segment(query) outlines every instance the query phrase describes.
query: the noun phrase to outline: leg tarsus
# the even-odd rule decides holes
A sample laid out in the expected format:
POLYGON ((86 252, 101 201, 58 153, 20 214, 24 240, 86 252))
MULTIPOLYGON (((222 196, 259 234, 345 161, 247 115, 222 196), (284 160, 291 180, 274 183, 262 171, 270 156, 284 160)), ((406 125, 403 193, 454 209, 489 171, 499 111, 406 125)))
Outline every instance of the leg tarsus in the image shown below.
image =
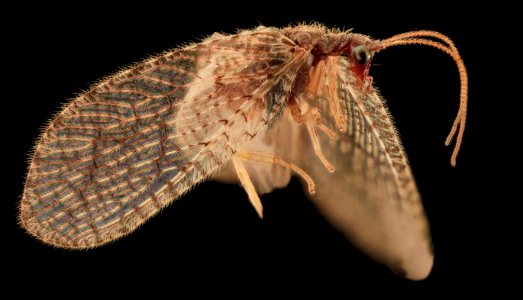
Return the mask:
POLYGON ((316 155, 320 160, 329 173, 334 173, 335 169, 326 158, 323 153, 321 149, 321 144, 320 146, 319 138, 315 129, 314 125, 308 124, 307 125, 307 129, 308 129, 312 144, 313 144, 313 148, 316 155))
POLYGON ((269 154, 261 152, 249 151, 243 151, 236 154, 236 156, 242 159, 261 163, 272 164, 277 164, 285 168, 291 169, 293 171, 305 181, 308 187, 308 190, 311 195, 315 195, 315 184, 313 180, 305 171, 294 164, 286 161, 279 157, 269 154))
POLYGON ((326 126, 322 123, 321 123, 316 126, 319 129, 331 139, 334 139, 336 137, 336 133, 331 129, 326 126))
POLYGON ((232 160, 239 179, 247 194, 251 203, 255 209, 261 219, 263 219, 263 206, 260 199, 250 178, 242 162, 236 157, 232 157, 232 160))

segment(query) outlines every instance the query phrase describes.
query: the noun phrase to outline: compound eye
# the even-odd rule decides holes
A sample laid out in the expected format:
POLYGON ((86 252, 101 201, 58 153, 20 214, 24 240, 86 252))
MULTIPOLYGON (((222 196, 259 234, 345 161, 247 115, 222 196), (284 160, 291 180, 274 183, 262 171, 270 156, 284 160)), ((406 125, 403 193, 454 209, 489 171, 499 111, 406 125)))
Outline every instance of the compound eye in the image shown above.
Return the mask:
POLYGON ((357 63, 360 64, 364 64, 370 61, 372 56, 372 55, 370 51, 367 47, 363 45, 360 45, 355 47, 352 51, 352 55, 357 63))

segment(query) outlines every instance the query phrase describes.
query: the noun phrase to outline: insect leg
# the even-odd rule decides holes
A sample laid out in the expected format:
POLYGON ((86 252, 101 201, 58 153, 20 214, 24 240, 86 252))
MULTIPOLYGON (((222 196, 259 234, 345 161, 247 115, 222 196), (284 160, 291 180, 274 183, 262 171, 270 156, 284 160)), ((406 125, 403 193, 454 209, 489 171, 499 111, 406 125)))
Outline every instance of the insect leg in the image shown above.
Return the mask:
POLYGON ((319 109, 315 107, 311 107, 306 113, 302 114, 299 104, 295 98, 290 98, 289 104, 294 121, 298 123, 305 122, 312 142, 314 151, 316 155, 320 160, 326 169, 331 173, 336 169, 332 166, 323 154, 316 129, 317 127, 332 139, 336 136, 335 132, 323 124, 321 120, 321 115, 319 109))
POLYGON ((263 218, 263 207, 260 199, 250 178, 242 162, 238 158, 234 157, 232 159, 236 172, 241 183, 248 195, 250 201, 253 206, 258 214, 260 218, 263 218))
POLYGON ((338 56, 327 56, 317 62, 316 66, 313 67, 310 75, 310 79, 306 88, 306 93, 311 99, 315 99, 327 102, 331 115, 335 122, 338 131, 342 132, 346 132, 347 128, 347 124, 346 117, 343 112, 341 105, 342 102, 338 95, 339 75, 340 71, 338 67, 338 56))
POLYGON ((334 131, 326 126, 321 120, 321 113, 317 107, 311 107, 307 112, 303 114, 297 99, 292 96, 289 102, 290 107, 292 116, 295 122, 300 123, 312 123, 330 138, 332 139, 337 135, 334 131))
POLYGON ((292 163, 286 161, 279 157, 266 153, 254 151, 243 151, 235 154, 238 157, 242 159, 261 163, 272 164, 276 164, 289 169, 293 171, 305 181, 308 187, 308 190, 311 195, 315 195, 315 184, 313 180, 304 170, 292 163))
POLYGON ((306 124, 312 144, 313 144, 313 148, 316 155, 320 160, 324 166, 328 171, 328 172, 333 173, 335 169, 334 168, 326 158, 323 153, 321 149, 321 145, 320 144, 318 135, 316 130, 316 126, 312 124, 306 124))

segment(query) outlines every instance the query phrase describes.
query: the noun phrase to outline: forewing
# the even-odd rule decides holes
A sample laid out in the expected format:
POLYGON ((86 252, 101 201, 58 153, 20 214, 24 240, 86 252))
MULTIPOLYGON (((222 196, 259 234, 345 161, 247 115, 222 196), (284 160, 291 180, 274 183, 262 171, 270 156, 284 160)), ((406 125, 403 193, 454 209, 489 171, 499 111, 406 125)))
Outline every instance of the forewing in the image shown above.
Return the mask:
POLYGON ((326 157, 337 170, 330 175, 316 157, 308 140, 308 135, 304 129, 299 139, 303 147, 301 152, 296 158, 316 182, 316 194, 310 198, 330 222, 366 253, 389 266, 396 272, 411 279, 421 279, 426 277, 431 269, 433 261, 431 239, 428 225, 421 200, 407 160, 383 99, 374 91, 362 91, 358 89, 356 79, 351 77, 348 58, 341 56, 335 61, 337 66, 326 71, 325 80, 333 90, 329 92, 319 89, 316 95, 309 95, 308 102, 312 105, 320 108, 323 118, 330 128, 337 128, 325 98, 329 95, 339 102, 346 119, 346 133, 340 133, 332 140, 320 133, 322 149, 326 157))
POLYGON ((50 124, 37 144, 29 169, 21 206, 20 221, 31 234, 46 242, 60 247, 75 248, 96 247, 129 233, 196 183, 210 175, 244 145, 272 123, 283 108, 297 71, 304 57, 304 51, 294 51, 294 43, 273 29, 259 29, 230 36, 215 35, 200 43, 153 58, 107 79, 71 102, 50 124))

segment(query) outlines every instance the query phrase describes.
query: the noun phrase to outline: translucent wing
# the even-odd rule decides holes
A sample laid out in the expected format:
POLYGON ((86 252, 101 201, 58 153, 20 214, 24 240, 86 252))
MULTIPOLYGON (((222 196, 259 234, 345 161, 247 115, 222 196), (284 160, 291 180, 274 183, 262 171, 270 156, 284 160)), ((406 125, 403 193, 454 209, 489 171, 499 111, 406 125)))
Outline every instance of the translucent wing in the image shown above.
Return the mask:
MULTIPOLYGON (((384 102, 376 92, 367 91, 363 92, 354 87, 358 84, 351 74, 347 57, 333 57, 327 58, 335 63, 324 69, 318 86, 314 87, 311 94, 302 94, 300 101, 305 105, 301 111, 307 111, 310 106, 318 107, 327 126, 334 129, 337 121, 332 117, 332 108, 327 102, 337 103, 344 116, 347 132, 337 134, 333 140, 319 132, 323 152, 328 160, 335 168, 335 173, 329 173, 314 152, 306 126, 294 122, 288 107, 280 120, 266 136, 246 146, 271 149, 263 151, 277 154, 303 168, 316 183, 316 194, 310 198, 324 216, 351 241, 370 256, 392 268, 397 274, 413 279, 424 279, 432 269, 433 257, 430 233, 421 200, 407 160, 384 102)), ((251 178, 258 189, 267 192, 288 183, 291 176, 281 172, 280 167, 246 162, 251 178)))
MULTIPOLYGON (((421 279, 426 277, 431 270, 433 259, 431 239, 428 225, 417 188, 404 152, 383 99, 374 91, 362 91, 356 87, 358 83, 349 70, 349 60, 343 56, 338 56, 335 65, 326 71, 325 77, 331 92, 318 92, 315 100, 309 100, 310 104, 319 107, 327 124, 331 129, 336 127, 325 98, 331 96, 335 102, 340 104, 346 123, 346 133, 340 133, 332 140, 320 133, 322 148, 326 157, 336 168, 335 173, 329 174, 318 160, 309 159, 315 155, 310 146, 302 147, 303 155, 296 157, 300 164, 313 178, 317 184, 317 192, 311 199, 328 220, 366 253, 389 266, 396 272, 411 279, 421 279)), ((301 140, 308 135, 302 130, 301 140)))
POLYGON ((38 143, 29 170, 21 206, 20 221, 29 232, 45 242, 61 247, 76 248, 96 247, 129 233, 196 183, 208 176, 229 159, 231 155, 273 122, 281 111, 292 86, 295 75, 305 56, 304 51, 294 51, 295 44, 274 29, 259 29, 230 36, 215 35, 200 43, 153 58, 107 79, 73 101, 51 122, 38 143))

